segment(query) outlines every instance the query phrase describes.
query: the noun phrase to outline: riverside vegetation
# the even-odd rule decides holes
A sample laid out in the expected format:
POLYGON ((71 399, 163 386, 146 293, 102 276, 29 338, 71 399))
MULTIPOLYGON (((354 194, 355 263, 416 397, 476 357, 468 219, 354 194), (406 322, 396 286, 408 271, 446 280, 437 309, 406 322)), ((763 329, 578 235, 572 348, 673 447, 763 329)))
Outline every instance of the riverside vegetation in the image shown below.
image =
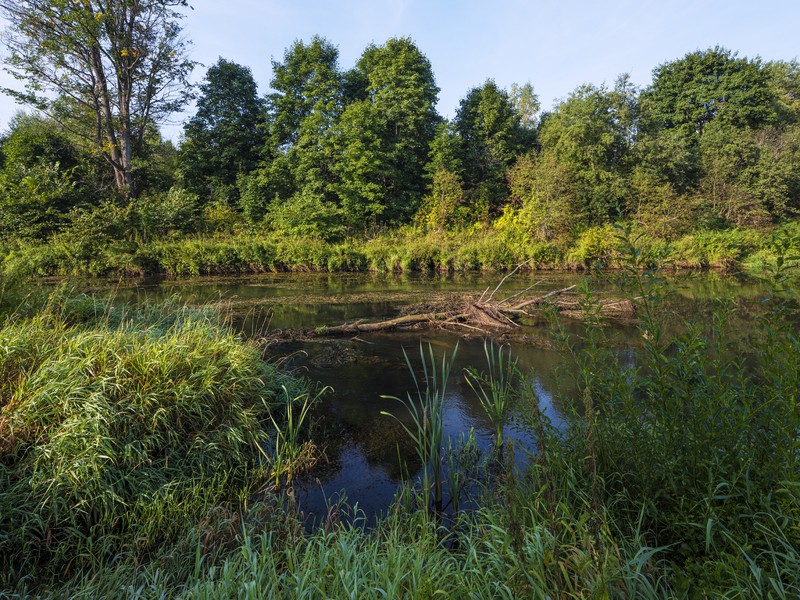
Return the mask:
POLYGON ((346 507, 334 504, 326 521, 309 534, 292 505, 290 460, 300 468, 307 457, 309 387, 263 362, 255 345, 235 335, 211 313, 172 306, 124 308, 63 294, 52 297, 44 307, 28 299, 6 318, 0 336, 1 528, 2 593, 7 596, 250 597, 417 597, 471 595, 483 597, 797 597, 800 566, 800 463, 800 341, 796 335, 797 299, 789 287, 792 257, 788 243, 777 246, 772 288, 744 349, 727 334, 725 324, 735 307, 721 305, 709 323, 683 322, 677 333, 667 335, 663 298, 670 288, 623 231, 617 244, 628 251, 616 284, 636 304, 641 342, 634 366, 624 363, 611 344, 591 285, 583 285, 581 300, 586 316, 581 334, 567 335, 553 312, 553 331, 577 391, 562 395, 566 426, 556 430, 542 413, 530 375, 520 371, 509 352, 486 343, 487 369, 466 374, 497 426, 497 451, 481 459, 469 438, 449 441, 441 436, 441 403, 452 359, 424 348, 419 361, 408 359, 417 393, 406 400, 416 418, 404 425, 419 451, 424 476, 410 483, 371 530, 337 517, 346 507), (535 443, 528 449, 502 437, 507 402, 514 402, 535 443), (482 489, 478 507, 457 509, 465 484, 482 489), (513 459, 516 452, 530 454, 522 465, 513 459))
POLYGON ((157 126, 190 98, 188 45, 181 36, 181 0, 143 0, 127 21, 128 5, 97 13, 92 3, 0 0, 0 12, 8 21, 6 67, 28 88, 10 93, 44 112, 17 115, 0 139, 0 594, 15 597, 576 597, 798 597, 800 527, 797 300, 788 279, 800 232, 800 65, 795 61, 761 61, 716 46, 655 67, 651 84, 638 90, 624 74, 612 85, 583 85, 548 111, 541 111, 531 83, 504 90, 490 79, 467 91, 451 121, 436 113, 437 87, 430 62, 410 38, 395 38, 367 47, 352 69, 341 69, 336 46, 321 37, 295 42, 272 66, 271 93, 262 97, 249 69, 222 58, 208 69, 179 147, 162 138, 157 126), (334 504, 325 523, 308 534, 292 500, 292 481, 317 456, 308 405, 322 392, 266 362, 255 342, 237 335, 213 312, 175 306, 121 307, 63 293, 41 301, 23 287, 30 276, 236 273, 288 270, 503 270, 524 263, 536 268, 618 267, 618 286, 636 308, 640 338, 633 366, 619 358, 590 285, 582 291, 583 331, 576 339, 551 320, 577 393, 563 392, 564 427, 555 429, 540 409, 531 373, 520 372, 508 350, 487 345, 487 370, 469 372, 469 382, 496 426, 496 450, 481 458, 472 439, 444 440, 439 412, 452 360, 422 348, 423 378, 414 360, 417 394, 405 398, 416 419, 403 421, 423 463, 421 482, 411 480, 373 529, 336 516, 347 507, 334 504), (724 327, 736 305, 721 305, 711 321, 670 323, 662 301, 669 289, 656 268, 665 262, 676 267, 750 269, 771 274, 773 286, 744 345, 724 327), (519 409, 536 444, 524 449, 504 435, 510 405, 519 409), (467 485, 482 493, 476 508, 459 502, 467 485))
MULTIPOLYGON (((614 256, 612 223, 628 223, 645 235, 639 243, 650 257, 669 255, 674 266, 758 270, 774 259, 770 241, 777 230, 797 235, 800 204, 800 67, 796 61, 765 62, 718 47, 692 53, 654 68, 652 83, 638 90, 624 74, 612 85, 583 85, 548 111, 542 111, 530 83, 504 90, 490 80, 467 91, 451 121, 436 113, 437 88, 431 63, 411 39, 397 38, 367 48, 352 69, 340 68, 336 46, 323 38, 295 42, 272 66, 271 92, 262 98, 249 68, 223 59, 210 67, 197 93, 197 113, 187 121, 179 148, 159 135, 153 113, 122 123, 135 141, 127 164, 116 162, 94 126, 106 117, 85 118, 95 104, 88 88, 38 98, 53 116, 18 114, 0 139, 0 258, 5 276, 56 275, 222 274, 303 270, 327 271, 504 270, 524 262, 531 268, 583 269, 614 256)), ((42 47, 61 46, 18 39, 37 29, 36 19, 8 34, 16 43, 11 68, 35 87, 45 69, 28 71, 27 48, 38 62, 49 60, 42 47)), ((84 15, 92 7, 77 5, 50 17, 102 23, 105 15, 84 15)), ((109 58, 121 47, 105 39, 109 58)), ((25 9, 8 18, 25 20, 25 9)))

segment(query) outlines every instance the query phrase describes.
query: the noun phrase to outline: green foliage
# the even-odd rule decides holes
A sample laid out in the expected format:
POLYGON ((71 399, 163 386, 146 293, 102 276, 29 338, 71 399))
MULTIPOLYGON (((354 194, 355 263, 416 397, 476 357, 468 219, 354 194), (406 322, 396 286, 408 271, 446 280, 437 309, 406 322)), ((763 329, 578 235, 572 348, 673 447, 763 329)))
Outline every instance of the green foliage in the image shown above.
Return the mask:
POLYGON ((532 131, 522 126, 522 118, 508 94, 497 86, 494 81, 489 80, 482 86, 471 89, 460 103, 453 125, 459 136, 460 146, 459 151, 460 175, 473 197, 473 204, 485 206, 491 214, 495 214, 508 197, 506 174, 517 156, 533 146, 532 131))
POLYGON ((628 188, 627 175, 629 171, 630 155, 637 116, 635 90, 626 76, 620 76, 613 90, 589 85, 579 87, 567 100, 558 105, 553 114, 543 123, 540 134, 543 155, 553 154, 549 164, 558 165, 568 172, 574 189, 573 205, 580 219, 590 224, 602 224, 621 215, 628 188))
POLYGON ((129 209, 136 224, 137 230, 143 242, 172 235, 196 231, 199 216, 198 211, 199 200, 197 196, 181 188, 173 187, 164 194, 157 197, 147 197, 139 198, 131 202, 129 209))
POLYGON ((740 264, 748 254, 755 252, 763 248, 768 238, 751 231, 733 229, 735 230, 717 231, 701 230, 682 238, 675 243, 672 255, 675 261, 679 264, 691 267, 708 267, 733 268, 740 264))
POLYGON ((775 119, 774 108, 775 95, 768 83, 768 77, 759 59, 749 60, 720 47, 707 50, 689 53, 681 59, 663 64, 654 70, 653 84, 642 96, 644 123, 649 128, 682 129, 690 135, 700 135, 707 124, 718 118, 734 128, 757 128, 775 119))
MULTIPOLYGON (((638 336, 633 355, 616 347, 600 311, 600 297, 586 281, 578 299, 586 320, 572 336, 556 321, 556 340, 567 356, 569 382, 558 401, 566 423, 557 431, 544 416, 533 379, 518 382, 512 355, 486 347, 489 375, 470 376, 500 425, 507 416, 506 394, 519 393, 519 427, 529 427, 535 446, 522 462, 513 460, 521 446, 506 439, 506 463, 450 460, 455 450, 443 441, 441 417, 451 358, 421 349, 422 373, 413 372, 414 390, 404 402, 413 414, 407 430, 416 443, 428 478, 421 497, 405 490, 384 517, 369 530, 337 519, 343 504, 333 506, 324 525, 308 533, 291 506, 270 495, 238 513, 239 502, 271 470, 287 473, 261 427, 270 422, 290 449, 303 450, 296 419, 308 414, 302 398, 295 410, 277 400, 298 397, 298 391, 279 388, 287 381, 258 359, 258 350, 234 337, 208 314, 108 309, 86 297, 59 303, 32 320, 19 317, 0 331, 0 402, 0 441, 13 447, 0 462, 0 521, 0 557, 13 563, 0 574, 0 590, 11 595, 100 597, 126 590, 153 597, 403 597, 450 596, 562 598, 797 597, 800 562, 800 503, 795 483, 800 475, 798 455, 800 348, 793 322, 797 307, 790 276, 798 261, 798 227, 787 227, 768 241, 776 258, 769 273, 773 286, 752 319, 755 328, 742 347, 730 334, 729 319, 747 305, 720 304, 708 322, 679 319, 668 303, 671 287, 631 226, 587 229, 585 245, 607 246, 620 270, 612 280, 635 307, 638 336), (476 490, 478 509, 449 515, 414 509, 414 499, 442 504, 447 482, 457 491, 467 476, 476 490), (17 491, 21 481, 9 475, 8 462, 35 455, 37 470, 29 479, 37 496, 17 491), (271 459, 260 465, 253 450, 255 442, 271 459), (42 528, 54 522, 72 526, 42 528), (151 484, 158 492, 141 494, 151 484)), ((383 239, 384 251, 399 242, 383 239)))
POLYGON ((444 430, 444 401, 450 373, 458 348, 457 343, 450 357, 443 353, 441 359, 441 364, 438 369, 432 346, 429 344, 427 355, 420 343, 420 360, 422 367, 422 374, 419 379, 409 358, 404 349, 403 353, 414 384, 415 393, 409 392, 405 399, 389 396, 384 397, 400 402, 410 415, 412 424, 408 424, 394 415, 385 411, 381 414, 395 418, 411 439, 420 462, 423 466, 422 487, 425 500, 423 508, 426 512, 432 502, 436 513, 441 513, 443 506, 444 430))
POLYGON ((544 153, 538 156, 530 154, 521 156, 508 174, 510 185, 512 205, 519 206, 519 221, 533 238, 543 242, 553 242, 564 246, 569 242, 574 230, 582 221, 578 208, 575 204, 575 184, 572 174, 566 166, 558 161, 552 153, 544 153))
POLYGON ((260 360, 259 351, 203 315, 185 311, 161 320, 156 313, 130 311, 119 321, 108 311, 105 323, 72 326, 64 320, 70 316, 55 305, 39 317, 7 324, 0 331, 4 351, 0 356, 0 377, 2 460, 0 464, 0 500, 2 585, 42 568, 58 573, 103 563, 123 551, 142 556, 184 532, 187 521, 203 519, 211 508, 246 497, 258 484, 257 445, 267 439, 262 426, 269 404, 280 398, 281 384, 297 386, 260 360))
POLYGON ((329 117, 334 114, 341 95, 341 75, 338 65, 338 49, 327 40, 315 35, 308 44, 296 40, 284 53, 283 62, 272 61, 273 73, 271 88, 276 91, 268 96, 270 142, 270 150, 274 152, 285 151, 295 145, 302 134, 305 120, 315 114, 321 114, 329 117))
POLYGON ((459 178, 455 173, 444 168, 440 168, 433 176, 430 194, 425 196, 415 218, 417 223, 430 230, 439 231, 463 227, 469 223, 470 211, 464 204, 464 191, 459 178))
POLYGON ((502 457, 504 443, 504 430, 510 419, 511 408, 516 396, 516 391, 519 387, 519 371, 516 360, 511 356, 510 351, 502 346, 497 347, 487 339, 484 343, 484 349, 487 371, 481 372, 474 368, 466 369, 465 376, 468 384, 476 394, 489 419, 495 428, 495 446, 502 457))
POLYGON ((534 129, 536 122, 536 116, 541 107, 538 95, 534 91, 532 84, 529 81, 522 85, 512 84, 510 92, 510 97, 515 107, 516 112, 520 115, 520 120, 523 127, 527 129, 534 129))
POLYGON ((387 191, 383 185, 381 166, 387 163, 388 159, 381 146, 380 132, 384 128, 379 113, 373 109, 369 102, 364 100, 348 105, 334 129, 331 142, 333 153, 341 158, 332 166, 337 180, 331 186, 340 203, 350 228, 355 231, 366 231, 386 219, 383 214, 387 211, 387 191))
POLYGON ((702 212, 699 198, 687 195, 680 195, 669 181, 664 181, 641 167, 633 171, 631 179, 631 195, 628 208, 631 217, 651 235, 660 239, 671 240, 686 234, 697 225, 697 220, 702 212))
POLYGON ((608 266, 616 256, 617 242, 616 229, 611 224, 589 228, 580 233, 574 245, 567 254, 567 261, 580 268, 592 268, 608 266))
MULTIPOLYGON (((784 486, 796 478, 797 456, 792 450, 799 420, 794 400, 800 380, 796 362, 800 348, 790 328, 775 326, 785 317, 771 308, 763 318, 767 336, 755 336, 748 340, 750 367, 746 371, 740 351, 725 329, 735 307, 721 305, 708 323, 685 321, 676 335, 668 335, 667 320, 675 321, 663 305, 667 287, 657 270, 644 269, 642 256, 628 230, 617 241, 628 257, 619 284, 637 308, 642 344, 636 367, 630 370, 600 346, 594 348, 579 372, 600 412, 595 415, 595 458, 610 497, 620 493, 629 500, 631 512, 641 510, 645 525, 653 531, 657 544, 670 545, 676 560, 696 560, 701 548, 717 557, 744 555, 780 580, 780 567, 760 561, 779 558, 777 552, 788 551, 780 560, 796 561, 800 531, 793 527, 786 529, 777 550, 773 519, 793 521, 798 510, 797 495, 784 486)), ((725 581, 707 577, 711 585, 725 585, 725 581)))
POLYGON ((365 86, 359 98, 347 106, 333 134, 334 155, 341 157, 334 168, 338 180, 332 187, 339 197, 349 223, 353 228, 408 221, 417 209, 426 186, 424 175, 430 147, 440 120, 435 109, 438 92, 430 62, 409 38, 392 38, 382 46, 368 46, 357 64, 357 78, 365 86))
POLYGON ((76 206, 85 205, 91 201, 95 192, 85 179, 90 175, 91 161, 61 130, 54 121, 31 115, 19 114, 12 120, 10 132, 0 144, 0 226, 4 236, 26 239, 44 239, 61 228, 67 219, 67 213, 76 206))
POLYGON ((259 171, 261 196, 271 202, 274 197, 283 202, 296 194, 307 196, 323 196, 328 203, 332 201, 330 188, 336 181, 333 169, 339 157, 332 151, 329 136, 343 108, 343 76, 339 69, 337 48, 325 39, 315 36, 307 45, 298 40, 285 52, 283 62, 273 61, 273 78, 270 86, 276 91, 268 96, 268 139, 264 154, 265 162, 259 171))
POLYGON ((265 218, 271 229, 280 235, 307 237, 332 242, 340 240, 346 231, 342 221, 342 210, 324 200, 323 196, 316 196, 310 193, 299 193, 283 202, 275 201, 269 208, 265 218))
POLYGON ((197 101, 197 112, 184 126, 184 140, 181 146, 181 162, 185 187, 195 193, 207 198, 218 186, 233 186, 240 174, 249 172, 255 167, 260 150, 265 141, 263 132, 264 110, 263 102, 258 97, 256 84, 249 69, 221 58, 207 71, 204 81, 200 86, 200 95, 197 101))
POLYGON ((10 24, 3 41, 7 49, 6 65, 17 80, 23 82, 25 91, 3 90, 20 101, 56 115, 59 122, 91 144, 113 176, 117 192, 130 196, 135 195, 137 182, 134 176, 137 157, 142 157, 145 139, 152 127, 189 100, 190 90, 187 80, 194 64, 186 58, 187 42, 181 35, 180 20, 183 16, 174 9, 188 5, 185 0, 148 0, 132 6, 119 0, 97 5, 87 2, 69 2, 61 0, 44 4, 34 0, 9 0, 0 3, 0 10, 10 24))

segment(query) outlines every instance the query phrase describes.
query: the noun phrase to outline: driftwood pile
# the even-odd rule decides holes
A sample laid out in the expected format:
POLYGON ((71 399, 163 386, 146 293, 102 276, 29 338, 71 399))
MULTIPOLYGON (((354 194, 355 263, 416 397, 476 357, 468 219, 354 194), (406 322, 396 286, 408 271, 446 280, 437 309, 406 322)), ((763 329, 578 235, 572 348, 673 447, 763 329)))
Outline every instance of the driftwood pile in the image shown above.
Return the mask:
MULTIPOLYGON (((518 319, 532 317, 547 304, 551 304, 556 310, 568 317, 582 318, 583 310, 578 300, 561 298, 559 297, 575 289, 574 285, 531 298, 520 299, 519 295, 514 295, 515 303, 510 302, 511 298, 500 301, 493 300, 493 295, 477 298, 463 298, 453 306, 430 312, 414 311, 391 319, 374 322, 357 322, 325 327, 315 331, 316 335, 330 336, 339 335, 356 335, 361 333, 425 327, 452 328, 462 328, 482 335, 495 334, 519 327, 518 319)), ((629 300, 600 300, 600 312, 606 316, 627 317, 634 315, 634 306, 629 300)))
MULTIPOLYGON (((513 275, 522 265, 520 265, 501 280, 491 293, 489 288, 480 296, 459 294, 435 304, 419 304, 404 308, 400 316, 384 320, 370 322, 360 321, 313 329, 272 331, 271 341, 308 340, 348 335, 356 337, 363 333, 413 329, 434 328, 456 330, 465 335, 498 336, 515 336, 513 330, 521 326, 519 321, 536 317, 546 305, 550 305, 562 315, 579 319, 584 317, 584 311, 579 300, 569 293, 576 289, 574 285, 536 296, 529 295, 540 282, 501 300, 497 300, 496 296, 507 279, 513 275)), ((600 313, 605 316, 621 318, 634 317, 635 307, 629 300, 605 299, 599 302, 600 313)))

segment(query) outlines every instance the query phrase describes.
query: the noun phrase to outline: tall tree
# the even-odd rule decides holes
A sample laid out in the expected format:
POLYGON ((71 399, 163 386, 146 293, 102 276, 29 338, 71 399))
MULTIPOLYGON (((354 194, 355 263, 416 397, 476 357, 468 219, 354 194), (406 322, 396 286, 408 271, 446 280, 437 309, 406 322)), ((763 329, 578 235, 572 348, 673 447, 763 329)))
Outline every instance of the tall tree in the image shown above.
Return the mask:
MULTIPOLYGON (((636 127, 636 91, 631 85, 627 76, 621 76, 613 89, 588 85, 581 86, 555 108, 552 114, 543 124, 540 137, 543 155, 552 155, 557 163, 569 173, 574 185, 574 210, 587 223, 601 223, 619 215, 623 208, 627 193, 627 179, 630 167, 629 157, 636 127)), ((555 164, 545 160, 541 164, 555 164)))
POLYGON ((687 134, 699 136, 707 124, 713 120, 720 119, 735 127, 755 128, 773 121, 775 117, 775 91, 769 86, 770 77, 759 59, 749 60, 721 47, 716 47, 708 50, 689 53, 681 59, 663 64, 656 68, 651 86, 642 93, 641 102, 643 119, 642 126, 648 131, 662 129, 683 129, 687 134))
POLYGON ((274 75, 270 85, 275 91, 268 96, 268 104, 270 116, 270 142, 275 150, 287 150, 293 146, 301 135, 301 128, 304 120, 315 113, 335 117, 341 102, 342 88, 342 77, 338 65, 338 49, 330 41, 315 35, 308 44, 297 39, 284 54, 283 61, 272 61, 274 75))
MULTIPOLYGON (((638 186, 641 190, 666 189, 664 207, 673 210, 682 203, 703 215, 707 224, 761 227, 790 213, 796 204, 796 179, 791 175, 796 159, 793 128, 799 115, 797 97, 800 85, 797 63, 762 63, 760 59, 739 58, 736 53, 719 47, 696 52, 655 68, 653 83, 641 95, 641 129, 637 145, 637 178, 647 184, 638 186), (674 202, 677 193, 682 202, 674 202)), ((648 208, 641 200, 643 194, 638 192, 639 205, 648 208)))
POLYGON ((249 69, 221 58, 208 71, 200 89, 196 114, 184 126, 185 139, 181 147, 181 152, 186 188, 202 196, 213 195, 215 189, 221 188, 233 190, 239 175, 250 171, 256 166, 260 150, 265 141, 262 125, 264 120, 264 105, 257 92, 257 86, 249 69))
POLYGON ((506 179, 507 172, 518 156, 533 146, 533 131, 523 127, 521 116, 508 93, 497 86, 493 80, 488 80, 484 85, 471 89, 460 103, 453 125, 461 141, 461 156, 462 178, 466 187, 473 192, 473 202, 481 205, 490 212, 496 212, 508 196, 509 191, 506 179))
POLYGON ((536 116, 541 107, 538 96, 534 91, 532 84, 527 82, 521 85, 515 83, 511 85, 510 96, 512 101, 520 118, 522 126, 528 129, 533 129, 536 124, 536 116))
POLYGON ((36 106, 91 142, 113 171, 117 189, 128 197, 135 194, 135 158, 142 150, 147 129, 184 104, 190 94, 187 78, 194 64, 186 58, 187 44, 181 36, 180 15, 175 8, 188 6, 186 0, 0 0, 0 10, 11 25, 3 38, 8 51, 6 70, 25 84, 24 91, 4 90, 23 102, 36 106))
POLYGON ((252 207, 264 208, 273 201, 285 202, 296 194, 303 194, 306 199, 313 196, 329 202, 333 201, 329 188, 333 181, 332 164, 334 157, 330 156, 327 139, 342 110, 342 76, 338 64, 338 49, 324 38, 315 35, 309 42, 295 41, 285 52, 282 61, 273 61, 272 93, 266 96, 268 135, 259 170, 245 182, 247 190, 242 199, 247 205, 245 212, 258 219, 258 211, 253 211, 252 207))
POLYGON ((435 108, 438 92, 430 62, 409 38, 389 39, 383 46, 371 45, 365 50, 354 71, 348 75, 348 93, 355 99, 345 108, 334 139, 335 147, 345 150, 346 154, 336 167, 340 179, 335 188, 343 203, 354 208, 363 202, 363 211, 355 210, 354 217, 361 212, 374 223, 407 221, 418 207, 426 187, 425 170, 430 146, 440 119, 435 108))

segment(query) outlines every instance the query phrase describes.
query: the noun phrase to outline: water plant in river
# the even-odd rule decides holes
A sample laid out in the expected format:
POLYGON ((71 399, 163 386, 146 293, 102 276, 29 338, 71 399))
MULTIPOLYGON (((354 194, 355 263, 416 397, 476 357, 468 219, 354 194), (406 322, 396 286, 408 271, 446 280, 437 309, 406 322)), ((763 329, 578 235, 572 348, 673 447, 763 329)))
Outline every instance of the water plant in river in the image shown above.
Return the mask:
POLYGON ((268 408, 270 421, 274 427, 275 435, 272 442, 272 452, 267 452, 259 444, 258 449, 269 464, 272 486, 276 489, 284 488, 291 489, 294 476, 299 472, 311 468, 316 461, 316 452, 314 444, 311 440, 302 441, 303 428, 310 410, 316 402, 330 388, 324 388, 312 397, 308 392, 293 398, 287 389, 283 387, 284 397, 283 407, 285 414, 283 419, 277 418, 273 410, 268 408))
POLYGON ((504 430, 509 421, 511 408, 519 386, 519 373, 517 361, 503 345, 498 346, 490 340, 484 340, 484 352, 487 370, 482 372, 472 367, 466 369, 465 376, 467 382, 478 398, 495 430, 495 446, 499 456, 502 456, 504 441, 504 430))
POLYGON ((449 376, 458 348, 457 343, 449 359, 446 354, 442 354, 440 367, 438 368, 432 345, 428 345, 427 357, 422 344, 420 344, 420 356, 422 368, 422 384, 405 349, 403 353, 415 387, 415 396, 410 391, 405 399, 389 396, 383 397, 399 401, 406 409, 411 420, 409 424, 393 413, 382 411, 382 414, 395 418, 413 441, 416 453, 423 467, 423 490, 427 497, 431 497, 435 511, 441 513, 443 506, 443 416, 444 400, 449 376))

